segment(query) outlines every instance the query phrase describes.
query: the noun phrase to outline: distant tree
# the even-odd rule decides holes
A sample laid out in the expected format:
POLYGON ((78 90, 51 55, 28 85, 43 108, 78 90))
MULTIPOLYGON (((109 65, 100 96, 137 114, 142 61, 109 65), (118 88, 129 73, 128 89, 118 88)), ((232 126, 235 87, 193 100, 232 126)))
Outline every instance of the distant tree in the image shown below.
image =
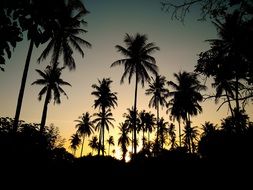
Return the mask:
POLYGON ((57 63, 51 66, 47 66, 44 72, 40 70, 35 69, 42 78, 37 80, 32 83, 32 85, 36 84, 37 85, 42 85, 44 86, 40 92, 38 97, 39 101, 41 100, 43 95, 46 94, 43 110, 42 114, 40 131, 43 132, 45 126, 47 114, 48 105, 50 102, 52 98, 52 94, 53 92, 54 103, 60 104, 61 102, 60 97, 61 93, 65 95, 68 99, 67 95, 61 86, 66 85, 71 86, 68 82, 64 81, 61 77, 62 71, 64 67, 59 68, 57 63))
POLYGON ((149 88, 147 89, 146 90, 145 94, 148 95, 152 95, 152 96, 149 102, 149 107, 154 107, 157 111, 157 140, 158 142, 159 128, 158 122, 160 121, 159 116, 159 106, 163 107, 163 106, 167 105, 167 103, 166 99, 168 96, 169 90, 165 88, 166 82, 166 81, 165 77, 160 75, 156 75, 156 79, 152 78, 152 82, 149 82, 149 88))
POLYGON ((159 129, 161 129, 157 132, 159 133, 158 136, 158 150, 163 149, 164 145, 165 143, 166 145, 166 141, 168 134, 168 130, 167 126, 169 123, 165 121, 163 117, 161 117, 158 123, 159 129))
POLYGON ((74 121, 79 123, 76 124, 77 132, 81 137, 83 137, 82 145, 81 150, 80 157, 82 157, 84 141, 86 136, 89 137, 93 132, 94 134, 94 125, 92 120, 91 119, 92 116, 87 112, 83 114, 82 115, 81 117, 80 115, 78 120, 76 120, 74 121))
POLYGON ((99 143, 98 145, 98 140, 97 136, 93 136, 91 140, 89 140, 89 145, 88 143, 89 146, 92 150, 92 156, 93 154, 94 149, 96 151, 98 151, 99 143))
POLYGON ((125 123, 120 123, 118 129, 119 127, 120 132, 119 134, 120 136, 118 140, 118 144, 121 148, 122 152, 122 159, 125 163, 125 159, 127 151, 127 146, 129 146, 130 142, 130 138, 128 136, 128 131, 127 124, 125 123))
POLYGON ((153 43, 147 43, 148 39, 146 35, 142 35, 138 33, 134 36, 127 34, 124 39, 125 47, 119 45, 115 46, 118 52, 122 54, 126 58, 115 61, 111 66, 112 67, 119 65, 124 66, 124 72, 121 79, 121 83, 123 83, 128 74, 128 79, 129 83, 135 73, 135 91, 133 111, 134 111, 134 124, 133 122, 134 130, 134 154, 136 154, 137 148, 137 139, 136 135, 137 129, 136 130, 137 104, 137 94, 138 84, 140 81, 143 87, 145 82, 150 80, 150 75, 149 77, 148 71, 156 75, 157 73, 157 69, 156 62, 155 58, 150 55, 160 49, 153 43))
POLYGON ((110 148, 111 144, 113 147, 115 144, 114 145, 114 140, 113 136, 109 136, 109 139, 107 140, 108 146, 108 155, 110 155, 110 148))
MULTIPOLYGON (((116 120, 111 116, 113 116, 110 109, 108 109, 104 112, 106 113, 101 112, 93 114, 93 116, 97 117, 93 120, 94 124, 96 124, 95 129, 98 130, 101 138, 104 138, 104 129, 106 129, 109 133, 109 130, 110 126, 114 127, 114 126, 112 122, 116 120)), ((103 157, 105 152, 104 140, 103 139, 99 141, 99 147, 100 147, 98 150, 98 156, 100 153, 100 149, 101 147, 103 157), (102 145, 101 143, 102 141, 102 145)))
MULTIPOLYGON (((117 93, 115 92, 111 92, 111 86, 110 86, 113 81, 109 78, 103 78, 103 80, 98 80, 98 86, 97 84, 93 84, 92 87, 94 90, 91 94, 95 96, 96 98, 94 102, 94 107, 97 108, 97 107, 102 111, 98 114, 95 115, 102 120, 98 122, 102 125, 100 127, 99 146, 98 155, 100 155, 100 147, 101 145, 104 146, 104 135, 105 131, 104 130, 105 126, 107 126, 107 130, 109 130, 108 126, 109 125, 105 123, 107 122, 111 122, 109 121, 114 119, 110 119, 108 118, 112 116, 112 114, 110 111, 110 107, 115 108, 116 105, 117 107, 117 93), (107 118, 108 116, 107 121, 106 120, 106 116, 107 118)), ((104 152, 103 155, 104 157, 104 152)))
POLYGON ((187 123, 185 126, 183 137, 183 143, 187 149, 190 153, 195 153, 196 149, 197 142, 196 144, 197 140, 198 142, 198 137, 199 133, 197 128, 196 126, 192 127, 187 123))
POLYGON ((177 146, 176 140, 175 125, 172 123, 171 123, 168 128, 168 133, 170 141, 169 143, 171 151, 172 150, 174 150, 177 146))
POLYGON ((81 140, 78 133, 74 133, 69 140, 70 140, 70 147, 73 151, 74 157, 76 155, 76 151, 80 144, 81 144, 81 140))

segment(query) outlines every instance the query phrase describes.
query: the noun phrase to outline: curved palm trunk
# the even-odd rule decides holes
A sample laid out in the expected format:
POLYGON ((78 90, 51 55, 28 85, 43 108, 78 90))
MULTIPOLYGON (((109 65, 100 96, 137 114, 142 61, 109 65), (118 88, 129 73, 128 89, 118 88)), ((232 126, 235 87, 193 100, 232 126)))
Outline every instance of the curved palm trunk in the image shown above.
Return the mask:
MULTIPOLYGON (((192 140, 192 136, 193 135, 189 134, 189 140, 188 144, 189 148, 189 152, 192 153, 192 146, 191 148, 192 143, 190 142, 194 142, 192 140)), ((188 113, 188 117, 186 122, 187 124, 187 128, 188 126, 190 130, 191 127, 190 116, 188 113)))
POLYGON ((137 140, 136 135, 137 137, 136 131, 137 133, 136 126, 136 120, 137 110, 136 112, 137 108, 136 109, 137 105, 137 96, 138 80, 138 76, 136 72, 136 76, 135 91, 134 106, 134 125, 133 123, 134 127, 133 125, 134 129, 134 155, 136 155, 137 151, 137 140))
POLYGON ((50 97, 51 90, 50 86, 47 90, 46 98, 45 99, 44 106, 42 114, 41 123, 40 129, 40 133, 44 133, 43 132, 45 128, 45 126, 47 114, 48 105, 50 97))
POLYGON ((30 61, 33 49, 34 43, 34 42, 31 38, 28 53, 26 59, 25 65, 22 78, 20 89, 17 104, 16 111, 13 126, 13 130, 15 134, 16 132, 18 127, 18 123, 20 115, 22 104, 25 88, 27 76, 29 68, 30 61))
POLYGON ((83 149, 83 148, 85 137, 83 135, 83 140, 81 150, 80 157, 82 157, 83 149))

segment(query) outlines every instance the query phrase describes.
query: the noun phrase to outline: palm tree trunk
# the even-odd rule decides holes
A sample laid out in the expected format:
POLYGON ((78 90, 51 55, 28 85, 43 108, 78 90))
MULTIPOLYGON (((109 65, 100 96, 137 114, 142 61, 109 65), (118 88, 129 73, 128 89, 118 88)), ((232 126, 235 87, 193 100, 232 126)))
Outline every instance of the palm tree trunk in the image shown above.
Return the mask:
POLYGON ((144 127, 143 129, 143 143, 142 141, 143 145, 143 149, 144 147, 144 142, 145 144, 144 139, 145 135, 144 134, 145 130, 144 132, 144 127))
POLYGON ((181 123, 179 118, 178 122, 179 126, 179 145, 181 148, 181 123))
POLYGON ((104 156, 104 149, 105 151, 104 141, 105 129, 104 131, 105 127, 104 124, 105 126, 105 109, 106 108, 102 107, 102 156, 104 156))
POLYGON ((157 140, 156 138, 157 142, 157 148, 158 150, 160 146, 159 143, 159 135, 160 131, 159 120, 159 104, 160 103, 156 102, 157 114, 157 140))
POLYGON ((24 94, 26 82, 28 72, 29 68, 30 61, 33 49, 34 43, 34 42, 31 38, 30 43, 28 53, 26 58, 25 67, 24 67, 22 79, 19 94, 17 104, 15 116, 13 126, 13 132, 16 133, 18 127, 18 123, 20 115, 22 104, 22 102, 24 94))
POLYGON ((235 88, 236 92, 235 90, 236 94, 235 95, 237 96, 235 97, 236 99, 236 111, 238 114, 240 109, 239 100, 239 80, 237 74, 236 75, 236 90, 235 88))
POLYGON ((136 125, 137 111, 136 112, 137 108, 136 109, 137 105, 137 96, 138 80, 138 76, 136 72, 136 76, 135 91, 134 106, 134 125, 133 123, 134 127, 134 155, 136 155, 137 151, 137 140, 136 135, 137 137, 136 132, 137 132, 136 125))
POLYGON ((101 144, 102 133, 102 129, 100 129, 99 138, 98 151, 98 156, 100 156, 101 144))
POLYGON ((108 157, 110 154, 110 144, 109 142, 108 153, 108 157))
POLYGON ((44 104, 44 108, 43 109, 41 121, 40 132, 42 134, 44 130, 46 121, 47 113, 48 105, 50 97, 51 89, 52 88, 48 87, 46 96, 44 104))
POLYGON ((232 107, 230 99, 228 94, 226 90, 225 91, 228 102, 229 108, 231 112, 231 116, 234 118, 233 110, 232 107))
POLYGON ((80 157, 82 157, 83 149, 83 148, 85 137, 83 135, 83 140, 81 150, 80 157))

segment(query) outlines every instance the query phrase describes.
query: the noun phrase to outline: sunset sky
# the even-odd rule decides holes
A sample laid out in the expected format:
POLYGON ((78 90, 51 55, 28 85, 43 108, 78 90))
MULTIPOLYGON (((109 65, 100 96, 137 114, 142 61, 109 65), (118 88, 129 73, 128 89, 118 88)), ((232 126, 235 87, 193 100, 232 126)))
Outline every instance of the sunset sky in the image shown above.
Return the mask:
MULTIPOLYGON (((68 145, 68 140, 75 131, 75 124, 74 120, 83 113, 87 111, 92 114, 96 112, 92 106, 95 98, 91 95, 92 89, 91 85, 97 83, 98 79, 109 77, 113 80, 112 86, 112 91, 118 93, 118 107, 112 112, 116 120, 114 129, 111 129, 110 134, 114 136, 115 143, 117 143, 117 136, 119 132, 117 128, 119 122, 124 121, 122 116, 126 109, 132 107, 134 98, 134 83, 128 84, 128 80, 120 86, 120 81, 123 71, 123 67, 118 67, 110 68, 111 63, 123 57, 115 50, 115 45, 123 45, 123 40, 125 33, 134 34, 138 32, 143 34, 147 34, 149 42, 154 42, 159 46, 161 50, 153 55, 156 59, 159 70, 159 74, 165 76, 167 80, 174 80, 173 73, 177 73, 180 71, 193 71, 200 52, 209 49, 209 44, 204 40, 216 38, 216 30, 214 26, 210 21, 202 22, 196 20, 201 16, 197 9, 193 9, 186 17, 184 24, 176 20, 171 20, 170 15, 161 11, 160 0, 84 0, 85 7, 91 12, 84 19, 89 23, 85 28, 89 32, 82 37, 92 44, 92 49, 84 49, 85 55, 84 60, 78 53, 76 56, 76 70, 71 72, 65 68, 61 78, 70 83, 73 87, 63 87, 68 94, 69 100, 62 96, 62 103, 59 105, 50 104, 47 115, 47 125, 52 123, 59 128, 61 136, 67 139, 66 148, 68 145)), ((6 62, 5 72, 0 72, 0 116, 5 117, 14 117, 19 89, 28 48, 28 44, 25 35, 23 42, 19 43, 13 54, 12 58, 6 62)), ((44 101, 38 102, 38 93, 41 87, 39 86, 31 86, 31 83, 40 77, 34 69, 43 70, 49 62, 49 58, 40 64, 37 63, 37 59, 45 45, 38 49, 34 49, 30 65, 21 114, 20 119, 30 122, 40 123, 44 101)), ((229 113, 226 105, 217 112, 218 105, 215 105, 212 99, 202 103, 203 109, 203 113, 193 119, 193 125, 198 125, 202 124, 206 121, 217 123, 229 113)), ((139 111, 143 109, 156 113, 153 108, 148 108, 148 104, 150 97, 144 95, 147 84, 143 89, 139 86, 137 106, 139 111)), ((165 115, 166 109, 164 108, 160 114, 169 122, 169 115, 165 115)), ((252 118, 253 115, 252 104, 247 107, 248 113, 252 118)), ((209 85, 209 89, 205 94, 210 93, 212 90, 209 85)), ((90 148, 85 149, 90 153, 90 148)))

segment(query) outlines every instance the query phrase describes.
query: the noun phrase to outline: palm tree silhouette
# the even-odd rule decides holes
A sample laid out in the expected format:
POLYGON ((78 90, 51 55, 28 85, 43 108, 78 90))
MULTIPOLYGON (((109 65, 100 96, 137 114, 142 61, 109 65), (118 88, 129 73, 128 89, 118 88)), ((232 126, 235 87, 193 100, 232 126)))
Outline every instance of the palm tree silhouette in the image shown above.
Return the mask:
POLYGON ((113 116, 110 109, 107 109, 104 114, 103 112, 95 113, 93 116, 97 117, 92 121, 95 123, 96 123, 95 129, 98 130, 100 135, 99 134, 100 139, 99 142, 98 155, 100 155, 100 150, 102 150, 102 155, 104 156, 105 149, 104 142, 104 128, 106 128, 109 133, 109 126, 114 126, 112 122, 116 120, 111 116, 113 116), (102 145, 101 143, 102 141, 102 145))
POLYGON ((99 143, 98 145, 98 140, 97 136, 93 136, 91 140, 90 140, 88 145, 89 145, 92 150, 92 156, 93 154, 94 149, 96 151, 98 151, 99 143))
POLYGON ((163 146, 166 142, 168 131, 167 125, 169 124, 169 123, 165 121, 163 117, 162 116, 158 123, 160 130, 157 132, 159 132, 158 137, 158 148, 161 149, 159 148, 163 149, 163 146))
POLYGON ((170 140, 170 149, 173 150, 177 147, 176 139, 175 126, 173 123, 171 123, 168 128, 168 132, 170 140))
POLYGON ((87 31, 81 28, 81 24, 87 24, 82 18, 89 12, 85 8, 79 9, 77 12, 76 7, 66 5, 63 9, 65 11, 60 11, 60 15, 58 21, 52 26, 52 30, 53 34, 47 46, 44 50, 40 56, 38 60, 39 62, 43 60, 48 56, 51 51, 52 55, 51 62, 53 63, 58 62, 60 55, 63 55, 64 66, 67 66, 70 70, 75 69, 75 61, 73 57, 73 48, 84 57, 84 53, 81 47, 85 47, 90 48, 91 44, 83 39, 84 38, 79 37, 79 34, 83 34, 87 32, 87 31))
POLYGON ((114 140, 113 136, 109 136, 109 139, 107 140, 108 146, 108 155, 110 155, 110 148, 111 144, 113 147, 115 144, 114 145, 114 140))
MULTIPOLYGON (((131 141, 132 145, 132 152, 134 152, 134 133, 135 113, 133 107, 130 109, 131 108, 127 108, 127 113, 125 113, 124 112, 123 117, 127 118, 125 119, 125 123, 126 123, 128 128, 128 132, 131 132, 132 133, 132 137, 131 141)), ((137 122, 135 123, 139 123, 139 118, 136 118, 137 122)), ((136 110, 137 116, 139 115, 138 112, 138 110, 136 110)))
POLYGON ((76 124, 77 132, 81 137, 83 137, 82 145, 81 150, 80 157, 82 157, 84 141, 86 136, 89 137, 93 132, 94 134, 94 125, 92 120, 91 119, 92 116, 88 113, 90 112, 86 112, 84 115, 83 113, 81 117, 80 115, 78 120, 76 120, 74 121, 79 123, 76 124))
POLYGON ((125 122, 126 123, 122 123, 124 122, 120 123, 118 129, 119 127, 120 132, 119 134, 120 136, 118 140, 118 144, 121 148, 122 152, 122 159, 125 163, 125 159, 127 151, 127 146, 129 146, 130 142, 130 138, 128 136, 128 126, 126 125, 129 125, 125 122))
POLYGON ((111 107, 114 108, 117 106, 117 99, 116 92, 111 92, 110 86, 112 82, 113 81, 109 78, 103 78, 103 80, 102 81, 98 80, 99 85, 95 84, 92 85, 92 88, 96 89, 91 94, 95 96, 98 99, 95 99, 94 103, 94 107, 97 108, 98 106, 101 111, 100 113, 95 116, 99 116, 97 117, 101 118, 101 124, 100 122, 101 127, 99 139, 99 148, 98 155, 100 155, 101 142, 102 142, 102 146, 104 146, 104 130, 106 123, 106 119, 107 115, 108 117, 112 116, 112 115, 109 110, 111 107))
POLYGON ((46 96, 43 109, 41 121, 40 132, 42 133, 44 130, 46 121, 48 105, 49 104, 51 99, 52 99, 52 91, 53 93, 54 99, 54 103, 60 104, 61 102, 60 97, 61 93, 65 95, 68 99, 66 92, 61 88, 62 85, 66 85, 71 86, 70 84, 62 79, 61 78, 61 74, 64 67, 58 68, 58 63, 57 63, 51 66, 47 66, 44 72, 40 71, 41 70, 36 70, 38 73, 42 78, 37 80, 32 83, 32 85, 36 84, 37 85, 42 85, 44 86, 40 92, 38 97, 39 101, 41 100, 43 95, 46 94, 46 96))
POLYGON ((171 81, 168 82, 168 85, 171 86, 174 91, 170 91, 169 96, 173 96, 169 103, 171 113, 172 117, 176 118, 178 120, 179 124, 179 144, 181 148, 181 134, 180 119, 182 118, 186 123, 186 125, 190 126, 191 121, 190 120, 190 116, 195 115, 196 115, 201 112, 202 112, 202 107, 198 104, 203 100, 203 96, 199 92, 206 89, 205 85, 201 85, 197 78, 197 75, 193 73, 189 73, 184 71, 185 72, 179 72, 179 74, 174 74, 175 77, 178 84, 175 83, 171 81))
POLYGON ((148 145, 150 142, 150 133, 152 133, 155 125, 155 119, 156 121, 155 116, 154 114, 150 112, 146 112, 145 115, 145 121, 146 129, 148 133, 148 145))
POLYGON ((184 130, 183 141, 186 148, 187 146, 187 150, 188 149, 190 153, 194 153, 196 149, 196 145, 195 141, 198 141, 198 137, 199 133, 196 126, 192 127, 187 123, 184 130))
POLYGON ((217 125, 212 124, 214 123, 209 122, 205 122, 205 123, 201 125, 203 132, 201 135, 202 137, 205 136, 214 134, 217 130, 217 125))
POLYGON ((69 140, 70 140, 70 147, 73 151, 73 155, 75 156, 76 155, 76 151, 80 144, 81 144, 81 140, 78 133, 74 133, 69 140))
MULTIPOLYGON (((47 41, 52 35, 52 29, 51 25, 55 25, 63 13, 63 12, 67 10, 66 7, 73 7, 77 10, 85 9, 80 0, 67 1, 70 2, 66 5, 64 0, 58 1, 49 1, 51 0, 37 1, 33 0, 24 4, 17 13, 20 25, 22 27, 23 31, 27 31, 27 37, 30 43, 26 59, 20 88, 18 97, 17 104, 14 121, 13 126, 13 131, 15 132, 17 131, 18 123, 22 105, 26 82, 31 56, 33 51, 34 45, 37 47, 41 44, 47 41), (44 13, 47 9, 46 14, 44 13)), ((57 60, 55 63, 56 64, 57 60)))
POLYGON ((167 103, 166 99, 168 96, 169 91, 165 87, 166 81, 165 77, 160 75, 156 75, 156 76, 155 80, 152 76, 152 82, 149 82, 149 88, 147 89, 145 94, 148 95, 152 95, 152 96, 149 102, 149 107, 155 107, 155 108, 157 111, 157 140, 158 142, 159 128, 158 122, 160 121, 159 116, 159 104, 162 107, 166 105, 167 105, 167 103))
POLYGON ((115 46, 118 52, 122 54, 126 58, 118 60, 112 63, 111 67, 119 65, 124 65, 124 72, 121 79, 121 85, 128 74, 128 79, 129 83, 135 73, 135 86, 134 107, 133 105, 134 111, 134 125, 133 123, 134 129, 134 154, 136 154, 137 149, 136 126, 136 122, 137 112, 136 114, 137 106, 137 94, 138 84, 140 81, 143 87, 145 82, 150 80, 150 75, 149 77, 148 71, 156 75, 157 73, 157 69, 156 62, 155 58, 150 55, 160 48, 153 43, 147 43, 147 36, 138 33, 134 36, 126 34, 124 41, 126 48, 119 45, 115 46))

